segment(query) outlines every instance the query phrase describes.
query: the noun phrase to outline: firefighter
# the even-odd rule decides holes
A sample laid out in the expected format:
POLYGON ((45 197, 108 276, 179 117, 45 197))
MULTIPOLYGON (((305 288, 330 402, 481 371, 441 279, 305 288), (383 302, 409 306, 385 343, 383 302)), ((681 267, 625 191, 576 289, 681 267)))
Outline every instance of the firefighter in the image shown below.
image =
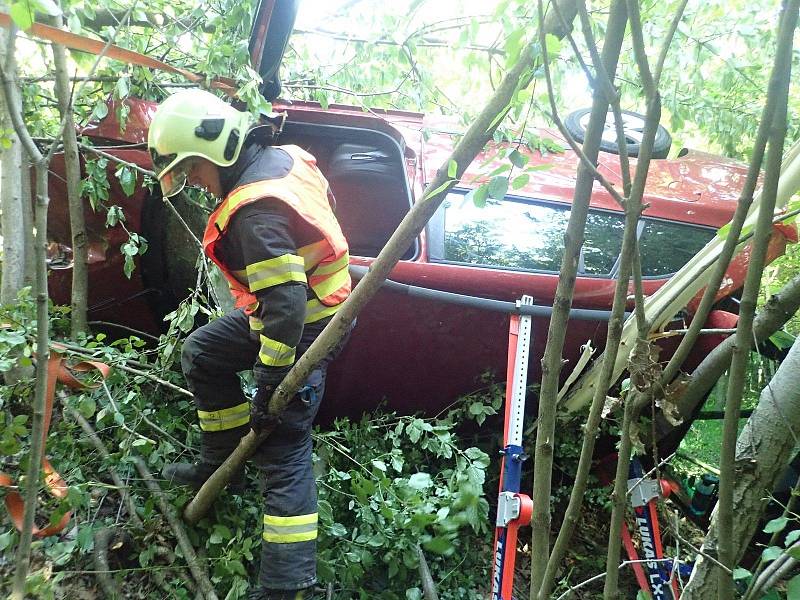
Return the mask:
MULTIPOLYGON (((314 157, 297 146, 272 146, 274 130, 268 126, 256 126, 251 114, 238 111, 208 91, 186 89, 167 98, 156 110, 149 130, 148 145, 164 198, 178 194, 187 185, 202 187, 221 201, 209 218, 203 239, 204 251, 225 275, 235 300, 236 310, 197 329, 185 340, 181 358, 182 368, 195 401, 201 434, 200 462, 168 464, 162 473, 170 481, 198 489, 251 428, 258 431, 268 423, 267 404, 272 393, 298 358, 306 351, 350 293, 348 244, 334 215, 328 183, 316 166, 314 157), (237 373, 250 369, 254 372, 257 390, 250 402, 243 393, 237 373)), ((321 363, 280 418, 280 423, 251 459, 265 477, 262 555, 257 587, 248 595, 252 600, 308 599, 316 579, 317 497, 311 462, 311 427, 323 394, 326 368, 331 357, 321 363)), ((240 492, 245 481, 243 472, 232 483, 232 489, 240 492)))

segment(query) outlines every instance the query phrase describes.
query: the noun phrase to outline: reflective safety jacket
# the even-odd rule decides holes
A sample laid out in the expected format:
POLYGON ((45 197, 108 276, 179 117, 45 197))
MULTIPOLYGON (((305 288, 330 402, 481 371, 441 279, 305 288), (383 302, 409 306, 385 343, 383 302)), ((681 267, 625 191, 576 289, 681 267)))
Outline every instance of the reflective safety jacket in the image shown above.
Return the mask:
POLYGON ((316 167, 314 157, 296 146, 281 146, 293 159, 292 169, 283 177, 258 181, 241 186, 231 191, 210 217, 203 238, 204 251, 220 269, 228 281, 237 308, 243 307, 251 315, 258 301, 251 290, 254 281, 272 285, 290 281, 306 281, 320 306, 309 305, 305 322, 312 322, 336 312, 325 309, 337 307, 349 296, 351 286, 348 245, 327 199, 327 182, 316 167), (303 263, 296 257, 286 255, 284 264, 248 265, 245 272, 229 270, 215 251, 217 243, 224 234, 233 214, 242 207, 265 198, 279 200, 291 209, 299 218, 319 232, 321 240, 296 250, 303 263))

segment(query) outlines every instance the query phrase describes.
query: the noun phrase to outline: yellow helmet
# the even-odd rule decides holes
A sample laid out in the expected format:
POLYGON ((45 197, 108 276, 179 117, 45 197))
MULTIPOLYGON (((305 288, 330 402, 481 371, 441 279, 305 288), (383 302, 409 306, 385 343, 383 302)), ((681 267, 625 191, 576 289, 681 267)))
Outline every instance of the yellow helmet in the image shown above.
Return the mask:
POLYGON ((247 133, 254 121, 252 115, 237 110, 212 93, 198 89, 188 89, 172 94, 159 105, 149 127, 148 144, 157 178, 161 186, 164 197, 174 196, 182 190, 185 185, 191 157, 202 157, 221 167, 232 165, 238 158, 247 133))

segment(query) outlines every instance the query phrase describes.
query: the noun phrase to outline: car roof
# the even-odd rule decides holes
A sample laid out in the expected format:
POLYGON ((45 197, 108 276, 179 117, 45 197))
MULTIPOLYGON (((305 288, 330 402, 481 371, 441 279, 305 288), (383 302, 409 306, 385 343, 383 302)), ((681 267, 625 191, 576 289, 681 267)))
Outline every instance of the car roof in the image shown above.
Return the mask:
MULTIPOLYGON (((727 158, 696 151, 683 151, 675 159, 655 159, 651 161, 644 198, 646 216, 719 228, 731 219, 746 177, 746 165, 727 158)), ((316 102, 279 102, 274 107, 289 112, 289 119, 324 125, 341 125, 383 131, 403 143, 408 157, 417 157, 423 185, 433 180, 437 171, 449 158, 459 134, 453 119, 395 110, 371 110, 345 105, 330 105, 324 109, 316 102)), ((579 159, 568 147, 562 152, 532 151, 523 144, 517 148, 530 159, 526 167, 535 169, 524 187, 509 192, 511 196, 570 204, 573 198, 579 159)), ((107 118, 81 129, 85 135, 137 144, 146 142, 149 123, 157 106, 154 102, 131 98, 124 101, 130 108, 125 129, 120 131, 112 101, 107 118)), ((457 187, 468 191, 487 181, 487 174, 508 161, 499 150, 507 150, 511 144, 490 142, 468 167, 457 187)), ((622 185, 619 156, 600 151, 597 170, 621 191, 622 185)), ((591 202, 593 208, 620 211, 619 205, 599 183, 595 182, 591 202)), ((539 136, 565 146, 567 142, 555 131, 543 128, 538 131, 539 136)), ((636 167, 636 159, 631 158, 631 170, 636 167)), ((512 177, 521 173, 517 168, 512 177)))
MULTIPOLYGON (((650 164, 644 195, 645 215, 656 218, 661 218, 719 228, 731 219, 747 174, 746 165, 727 158, 690 150, 682 150, 679 157, 672 159, 653 159, 650 164)), ((470 165, 462 177, 458 188, 472 189, 487 181, 487 174, 508 161, 500 151, 515 147, 529 159, 526 168, 532 169, 528 183, 517 190, 509 190, 509 195, 566 203, 572 202, 576 182, 579 159, 556 130, 541 128, 537 132, 541 138, 555 142, 565 149, 559 152, 531 150, 524 144, 489 143, 470 165)), ((437 171, 451 154, 458 132, 454 131, 451 118, 426 117, 424 123, 427 133, 424 147, 425 183, 432 181, 437 171)), ((619 155, 600 151, 596 168, 616 189, 623 190, 619 155)), ((595 182, 590 205, 595 208, 620 211, 621 207, 600 183, 595 182)), ((638 160, 631 157, 631 178, 638 160)), ((511 177, 521 174, 523 170, 513 169, 511 177)))

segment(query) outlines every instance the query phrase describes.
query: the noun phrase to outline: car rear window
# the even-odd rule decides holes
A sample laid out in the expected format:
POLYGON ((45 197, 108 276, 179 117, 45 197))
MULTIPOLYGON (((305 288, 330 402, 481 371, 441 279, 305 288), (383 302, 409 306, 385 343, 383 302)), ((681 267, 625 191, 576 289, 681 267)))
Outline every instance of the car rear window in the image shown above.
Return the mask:
MULTIPOLYGON (((564 247, 564 236, 570 214, 568 206, 525 199, 509 198, 499 201, 489 199, 483 208, 476 207, 463 193, 450 193, 437 214, 438 224, 435 228, 443 239, 443 244, 437 252, 436 240, 431 240, 431 260, 530 271, 557 272, 560 268, 564 247)), ((677 223, 645 219, 641 239, 643 276, 662 276, 676 272, 714 235, 714 231, 677 223)), ((584 245, 578 273, 593 276, 612 277, 622 245, 623 215, 609 211, 591 210, 587 218, 584 245)))

